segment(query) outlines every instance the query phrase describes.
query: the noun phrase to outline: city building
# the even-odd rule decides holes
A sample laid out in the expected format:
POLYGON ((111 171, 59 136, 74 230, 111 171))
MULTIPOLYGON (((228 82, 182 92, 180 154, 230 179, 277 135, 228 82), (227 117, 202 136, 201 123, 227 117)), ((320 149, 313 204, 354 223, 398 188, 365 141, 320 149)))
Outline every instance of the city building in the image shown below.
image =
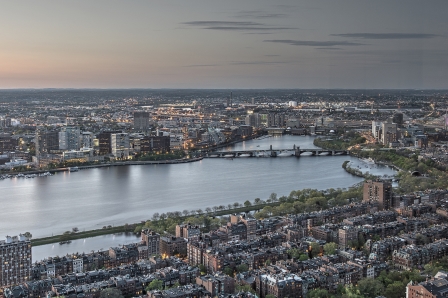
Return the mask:
POLYGON ((388 146, 392 143, 398 141, 398 135, 397 124, 392 122, 392 119, 389 118, 386 122, 382 122, 381 129, 381 143, 387 146, 388 146))
POLYGON ((192 238, 199 238, 199 237, 201 234, 200 227, 196 225, 186 224, 182 224, 176 226, 175 236, 189 239, 192 238))
POLYGON ((32 257, 31 244, 30 240, 21 234, 18 236, 6 236, 6 240, 0 241, 0 287, 4 287, 21 283, 28 281, 30 279, 31 273, 32 257))
POLYGON ((149 128, 150 126, 150 120, 149 122, 150 116, 149 112, 139 111, 135 111, 134 114, 134 129, 141 130, 145 130, 149 128))
POLYGON ((105 131, 98 134, 99 150, 99 155, 108 155, 112 153, 112 148, 111 135, 114 134, 121 133, 121 131, 105 131))
POLYGON ((364 182, 363 191, 363 202, 373 204, 377 204, 379 211, 387 210, 391 207, 392 197, 392 187, 391 182, 383 181, 374 181, 371 180, 364 182))
POLYGON ((212 297, 216 297, 219 294, 233 294, 235 291, 235 280, 227 275, 220 273, 221 274, 209 275, 201 276, 196 278, 196 284, 203 286, 204 288, 212 294, 212 297))
POLYGON ((160 254, 161 254, 168 257, 177 255, 186 256, 187 254, 187 242, 184 238, 171 236, 172 237, 160 237, 160 254))
POLYGON ((169 152, 170 150, 170 136, 146 136, 140 139, 140 151, 142 154, 152 152, 169 152))
POLYGON ((433 278, 424 282, 418 283, 411 281, 407 284, 406 291, 406 298, 432 298, 447 297, 448 289, 448 281, 445 274, 445 278, 433 278))
POLYGON ((129 134, 125 133, 112 133, 111 136, 111 153, 115 158, 120 159, 128 159, 129 157, 130 144, 129 139, 129 134))
POLYGON ((262 274, 256 278, 256 287, 257 293, 259 298, 264 298, 268 295, 273 295, 278 298, 294 297, 299 298, 303 297, 302 280, 298 275, 292 274, 262 274))
POLYGON ((338 238, 339 248, 344 249, 353 247, 353 245, 357 246, 358 244, 358 235, 359 231, 357 228, 350 226, 344 226, 338 230, 338 238))
POLYGON ((141 233, 141 239, 148 248, 148 255, 152 255, 159 254, 160 250, 160 234, 157 233, 149 229, 143 229, 141 233))
POLYGON ((63 127, 59 133, 59 149, 62 150, 79 150, 80 148, 80 138, 81 134, 80 129, 79 127, 66 126, 68 127, 63 127))

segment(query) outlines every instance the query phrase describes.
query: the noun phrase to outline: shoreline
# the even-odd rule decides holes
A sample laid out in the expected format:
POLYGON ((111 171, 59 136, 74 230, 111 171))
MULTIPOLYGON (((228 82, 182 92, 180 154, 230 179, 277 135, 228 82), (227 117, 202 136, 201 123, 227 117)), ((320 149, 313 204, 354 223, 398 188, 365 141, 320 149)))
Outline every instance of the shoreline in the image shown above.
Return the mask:
MULTIPOLYGON (((133 233, 136 226, 144 224, 146 221, 143 222, 133 223, 132 224, 116 226, 112 227, 97 229, 67 234, 64 239, 60 238, 64 236, 62 234, 45 237, 31 239, 31 243, 33 247, 50 244, 56 244, 62 241, 75 240, 95 237, 100 236, 113 234, 118 233, 124 233, 128 232, 133 233)), ((241 207, 213 212, 209 213, 205 212, 198 214, 178 217, 179 221, 195 215, 220 216, 231 215, 229 214, 256 211, 262 209, 267 206, 276 206, 282 204, 279 202, 275 202, 273 203, 267 203, 249 206, 245 207, 241 207)))
MULTIPOLYGON (((196 158, 180 159, 169 160, 149 161, 130 161, 107 163, 101 164, 80 166, 76 166, 79 170, 88 169, 107 167, 121 166, 138 165, 164 164, 176 164, 189 163, 199 161, 203 159, 203 157, 194 157, 196 158)), ((35 174, 40 174, 48 172, 52 173, 61 172, 65 172, 70 171, 70 166, 65 168, 60 168, 44 170, 40 170, 17 172, 6 172, 0 175, 9 175, 14 177, 20 174, 26 175, 35 174)))

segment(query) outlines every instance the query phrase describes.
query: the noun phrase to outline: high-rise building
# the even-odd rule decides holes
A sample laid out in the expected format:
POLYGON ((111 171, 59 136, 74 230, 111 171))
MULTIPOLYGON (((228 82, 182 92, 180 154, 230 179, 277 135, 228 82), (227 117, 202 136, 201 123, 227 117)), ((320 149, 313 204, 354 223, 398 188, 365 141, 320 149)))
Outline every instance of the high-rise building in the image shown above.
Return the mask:
POLYGON ((107 155, 112 153, 111 139, 111 135, 117 133, 121 133, 121 131, 105 131, 103 132, 102 132, 98 135, 99 155, 107 155))
POLYGON ((388 121, 382 123, 381 128, 382 132, 381 133, 381 140, 382 144, 387 145, 398 140, 398 135, 397 124, 393 123, 391 119, 386 120, 388 121))
POLYGON ((377 121, 372 121, 372 136, 376 139, 378 140, 380 135, 381 126, 381 122, 377 121))
POLYGON ((159 254, 160 250, 160 234, 157 233, 149 229, 143 229, 141 233, 141 239, 145 244, 148 248, 148 255, 150 255, 159 254))
POLYGON ((170 137, 168 136, 144 136, 140 141, 140 150, 142 153, 155 152, 169 152, 170 150, 170 137))
POLYGON ((399 112, 395 112, 393 115, 392 122, 397 124, 398 126, 402 126, 403 124, 404 116, 403 118, 403 113, 399 112))
POLYGON ((84 148, 93 148, 94 146, 93 142, 94 140, 94 136, 92 132, 82 132, 81 139, 81 147, 84 148))
POLYGON ((59 132, 57 131, 51 131, 36 129, 35 143, 36 155, 43 154, 47 154, 52 153, 56 151, 59 151, 59 132))
POLYGON ((59 133, 59 149, 62 150, 79 150, 80 148, 80 131, 79 127, 73 127, 67 126, 69 127, 63 127, 59 133))
POLYGON ((254 127, 260 127, 261 125, 261 118, 259 114, 258 113, 254 113, 246 116, 245 120, 245 124, 254 127))
POLYGON ((115 133, 111 134, 111 153, 115 158, 126 159, 129 157, 129 151, 130 147, 129 134, 125 133, 115 133))
POLYGON ((149 112, 137 111, 135 112, 134 113, 134 129, 144 130, 149 128, 150 127, 149 122, 150 115, 149 112))
POLYGON ((384 210, 388 210, 391 206, 392 198, 392 184, 387 181, 373 181, 369 180, 369 181, 364 182, 363 193, 363 202, 369 203, 373 203, 378 205, 378 211, 384 210))
POLYGON ((4 287, 21 283, 28 281, 31 274, 32 256, 30 240, 23 235, 13 237, 7 236, 6 240, 0 241, 0 287, 4 287))
POLYGON ((270 127, 284 127, 285 125, 285 114, 281 113, 269 113, 268 115, 267 122, 267 126, 270 127))
POLYGON ((11 135, 8 133, 1 133, 0 136, 0 154, 4 154, 2 153, 13 151, 13 145, 11 135))

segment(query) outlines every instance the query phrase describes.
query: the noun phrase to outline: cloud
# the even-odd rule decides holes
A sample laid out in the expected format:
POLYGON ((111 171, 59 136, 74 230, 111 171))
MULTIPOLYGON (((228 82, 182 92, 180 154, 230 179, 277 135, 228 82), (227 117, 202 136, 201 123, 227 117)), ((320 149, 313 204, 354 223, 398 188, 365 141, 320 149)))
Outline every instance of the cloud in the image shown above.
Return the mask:
POLYGON ((238 13, 236 17, 240 18, 254 18, 258 19, 277 18, 283 18, 288 16, 287 14, 281 13, 271 13, 259 10, 256 10, 252 11, 242 11, 238 13))
POLYGON ((439 36, 434 34, 414 33, 347 33, 345 34, 331 34, 331 36, 335 36, 349 38, 372 39, 427 39, 436 37, 439 36))
POLYGON ((356 42, 340 41, 313 41, 293 40, 264 40, 264 42, 280 43, 298 46, 304 46, 321 47, 325 47, 344 46, 355 46, 364 45, 366 44, 356 42))
POLYGON ((266 65, 279 64, 283 64, 290 63, 292 62, 280 61, 236 61, 234 62, 230 62, 229 65, 266 65))
POLYGON ((265 24, 257 22, 237 21, 191 21, 189 22, 185 22, 181 24, 191 26, 201 27, 201 29, 213 30, 230 31, 264 31, 283 30, 296 29, 298 28, 272 26, 265 24))
POLYGON ((318 47, 315 49, 328 50, 342 50, 342 48, 332 47, 318 47))
POLYGON ((227 26, 231 25, 236 26, 256 26, 263 25, 260 23, 253 22, 227 21, 192 21, 188 22, 185 22, 181 24, 196 26, 227 26))
POLYGON ((221 64, 194 64, 192 65, 186 65, 182 67, 209 67, 218 66, 221 64))

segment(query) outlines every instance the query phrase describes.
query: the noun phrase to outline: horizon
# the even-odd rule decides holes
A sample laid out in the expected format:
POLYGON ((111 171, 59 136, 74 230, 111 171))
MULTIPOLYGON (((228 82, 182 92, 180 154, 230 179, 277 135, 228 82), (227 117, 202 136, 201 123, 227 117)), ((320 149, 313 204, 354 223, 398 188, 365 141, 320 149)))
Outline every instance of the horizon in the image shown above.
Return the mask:
POLYGON ((0 30, 3 45, 0 51, 0 89, 256 89, 278 89, 407 90, 448 90, 448 20, 444 14, 448 9, 448 1, 432 0, 431 5, 417 0, 397 1, 340 0, 336 3, 330 0, 313 1, 305 0, 299 4, 292 0, 271 1, 257 0, 219 2, 199 0, 184 1, 172 0, 128 3, 110 0, 63 2, 44 0, 37 2, 27 0, 19 2, 4 1, 0 15, 3 25, 0 30))

